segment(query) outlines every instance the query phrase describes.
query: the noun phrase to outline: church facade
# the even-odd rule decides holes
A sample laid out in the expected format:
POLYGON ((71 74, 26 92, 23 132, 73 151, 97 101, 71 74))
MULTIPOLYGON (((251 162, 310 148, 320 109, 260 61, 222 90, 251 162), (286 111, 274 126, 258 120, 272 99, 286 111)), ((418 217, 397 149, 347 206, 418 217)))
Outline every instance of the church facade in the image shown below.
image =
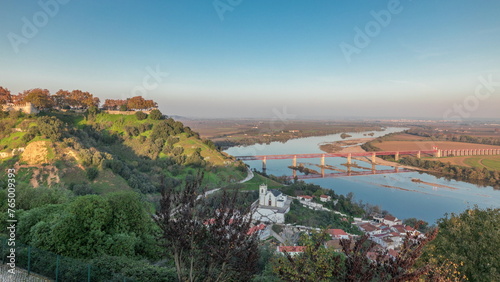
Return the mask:
POLYGON ((258 206, 252 218, 263 222, 280 223, 284 223, 285 219, 285 215, 290 209, 291 199, 286 195, 275 189, 268 190, 267 185, 263 184, 259 186, 259 197, 258 206))

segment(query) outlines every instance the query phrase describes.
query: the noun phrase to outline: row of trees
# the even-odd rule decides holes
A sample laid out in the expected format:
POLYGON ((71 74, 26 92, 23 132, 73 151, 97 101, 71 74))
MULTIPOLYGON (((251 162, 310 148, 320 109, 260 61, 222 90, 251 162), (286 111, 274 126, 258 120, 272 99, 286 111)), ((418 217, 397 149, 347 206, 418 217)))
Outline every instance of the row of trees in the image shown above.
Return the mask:
MULTIPOLYGON (((100 103, 100 99, 92 94, 88 92, 80 90, 74 90, 70 91, 61 89, 51 96, 50 90, 38 88, 26 90, 16 95, 12 95, 8 89, 0 86, 0 105, 9 103, 22 104, 29 102, 33 104, 38 109, 51 109, 55 108, 62 109, 87 109, 93 107, 99 108, 100 103)), ((159 105, 152 100, 146 100, 141 95, 123 100, 106 99, 103 108, 110 110, 145 110, 155 108, 159 105)))
POLYGON ((459 142, 474 143, 479 144, 496 145, 500 145, 500 138, 477 136, 463 135, 451 133, 447 134, 440 132, 436 132, 431 129, 427 128, 422 129, 420 128, 415 128, 405 131, 406 133, 418 136, 427 137, 431 138, 433 140, 438 140, 459 142))
POLYGON ((500 172, 495 170, 491 171, 485 168, 474 168, 461 166, 457 165, 453 165, 449 163, 444 163, 439 161, 435 161, 419 159, 414 157, 403 157, 399 162, 406 165, 427 169, 431 171, 450 176, 457 179, 474 183, 481 183, 496 186, 500 186, 500 172))
POLYGON ((152 100, 147 100, 140 96, 129 98, 125 100, 115 99, 106 99, 104 105, 103 103, 103 108, 109 110, 119 110, 123 111, 128 110, 145 110, 155 108, 158 106, 157 103, 152 100))
POLYGON ((70 91, 61 89, 53 95, 51 95, 50 91, 46 89, 37 88, 23 91, 17 95, 12 95, 8 89, 0 87, 0 105, 10 103, 18 104, 31 103, 38 109, 50 109, 54 108, 65 109, 75 108, 82 109, 86 109, 93 106, 98 108, 100 101, 98 97, 94 97, 91 93, 78 90, 74 90, 70 91))

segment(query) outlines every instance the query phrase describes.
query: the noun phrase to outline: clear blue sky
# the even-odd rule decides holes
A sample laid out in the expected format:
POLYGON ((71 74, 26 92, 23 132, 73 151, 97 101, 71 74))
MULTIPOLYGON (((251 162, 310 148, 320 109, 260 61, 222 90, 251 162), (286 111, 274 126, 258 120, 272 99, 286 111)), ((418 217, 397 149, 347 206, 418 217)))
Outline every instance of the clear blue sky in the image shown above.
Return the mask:
POLYGON ((391 116, 440 118, 451 110, 454 116, 500 118, 500 1, 409 1, 353 1, 226 0, 214 1, 175 0, 149 1, 40 0, 41 3, 52 3, 46 12, 36 1, 0 0, 0 84, 15 93, 37 87, 46 88, 54 93, 59 89, 79 89, 91 92, 101 98, 127 98, 143 89, 146 97, 157 101, 165 114, 204 117, 273 117, 275 111, 291 113, 297 118, 318 117, 372 117, 391 116), (369 44, 356 43, 357 28, 371 32, 369 44), (479 90, 482 96, 474 96, 481 76, 494 83, 479 90), (380 13, 390 15, 390 20, 375 24, 372 12, 380 13), (341 47, 347 44, 358 50, 347 59, 341 47), (159 82, 149 78, 148 69, 161 71, 159 82), (232 9, 224 12, 216 10, 214 3, 221 3, 232 9))

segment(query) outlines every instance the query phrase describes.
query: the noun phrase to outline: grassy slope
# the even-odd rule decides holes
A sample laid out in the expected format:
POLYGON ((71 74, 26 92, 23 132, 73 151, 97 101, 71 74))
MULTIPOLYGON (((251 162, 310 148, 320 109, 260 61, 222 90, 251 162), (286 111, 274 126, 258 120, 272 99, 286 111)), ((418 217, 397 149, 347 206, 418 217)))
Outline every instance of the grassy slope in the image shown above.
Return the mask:
MULTIPOLYGON (((210 148, 199 139, 195 137, 187 137, 186 133, 177 136, 180 141, 173 146, 185 148, 183 154, 187 157, 200 147, 202 156, 216 168, 205 172, 204 184, 211 189, 227 185, 227 183, 239 181, 246 176, 246 172, 242 172, 236 169, 233 162, 226 158, 219 152, 210 148)), ((61 149, 61 143, 55 143, 56 150, 49 150, 49 158, 60 170, 61 184, 66 186, 71 183, 78 184, 88 182, 85 172, 82 168, 80 160, 69 157, 62 158, 62 154, 67 154, 69 149, 61 149)), ((95 123, 101 124, 107 131, 121 135, 125 134, 125 127, 148 123, 154 124, 160 122, 148 119, 138 121, 135 115, 114 115, 102 113, 96 116, 95 123)), ((100 170, 99 176, 91 184, 96 192, 103 193, 131 189, 123 178, 108 169, 100 170)), ((137 138, 125 144, 118 144, 111 146, 107 149, 112 154, 132 165, 136 164, 139 158, 137 153, 144 149, 144 145, 137 138)), ((56 116, 75 129, 81 129, 91 124, 81 114, 67 113, 57 113, 56 116)), ((26 146, 21 139, 27 132, 14 132, 0 141, 7 152, 21 146, 26 146)), ((194 174, 197 170, 193 168, 185 168, 174 175, 164 168, 163 172, 166 176, 184 179, 187 174, 194 174)), ((16 126, 22 122, 26 123, 25 128, 32 125, 28 119, 19 118, 15 122, 16 126)), ((0 167, 5 166, 10 158, 0 160, 0 167)), ((149 130, 140 135, 148 137, 153 131, 149 130)), ((45 140, 38 136, 30 142, 45 140)), ((167 158, 162 152, 159 157, 167 158)), ((30 178, 22 178, 28 182, 30 178)))
POLYGON ((282 187, 283 185, 270 179, 264 177, 258 174, 254 173, 254 178, 244 183, 243 182, 244 188, 244 190, 257 190, 259 189, 259 185, 263 184, 267 184, 269 190, 270 189, 277 189, 282 187))

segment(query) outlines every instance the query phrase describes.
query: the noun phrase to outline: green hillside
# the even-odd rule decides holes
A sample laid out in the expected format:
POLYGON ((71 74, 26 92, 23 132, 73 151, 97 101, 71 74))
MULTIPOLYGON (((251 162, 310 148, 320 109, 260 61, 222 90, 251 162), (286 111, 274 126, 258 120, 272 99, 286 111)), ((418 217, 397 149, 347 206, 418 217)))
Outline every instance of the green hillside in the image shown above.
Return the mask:
POLYGON ((205 170, 204 186, 209 189, 223 186, 242 179, 247 175, 245 167, 217 150, 211 141, 200 139, 198 134, 181 123, 170 118, 155 119, 141 117, 137 115, 111 114, 89 111, 82 113, 53 111, 35 116, 16 112, 8 113, 3 112, 0 121, 0 152, 4 155, 0 158, 1 178, 6 179, 4 170, 15 167, 18 172, 17 186, 25 187, 61 187, 73 191, 76 195, 93 194, 102 194, 124 190, 134 190, 143 194, 157 194, 162 180, 171 185, 177 185, 198 170, 205 170))

